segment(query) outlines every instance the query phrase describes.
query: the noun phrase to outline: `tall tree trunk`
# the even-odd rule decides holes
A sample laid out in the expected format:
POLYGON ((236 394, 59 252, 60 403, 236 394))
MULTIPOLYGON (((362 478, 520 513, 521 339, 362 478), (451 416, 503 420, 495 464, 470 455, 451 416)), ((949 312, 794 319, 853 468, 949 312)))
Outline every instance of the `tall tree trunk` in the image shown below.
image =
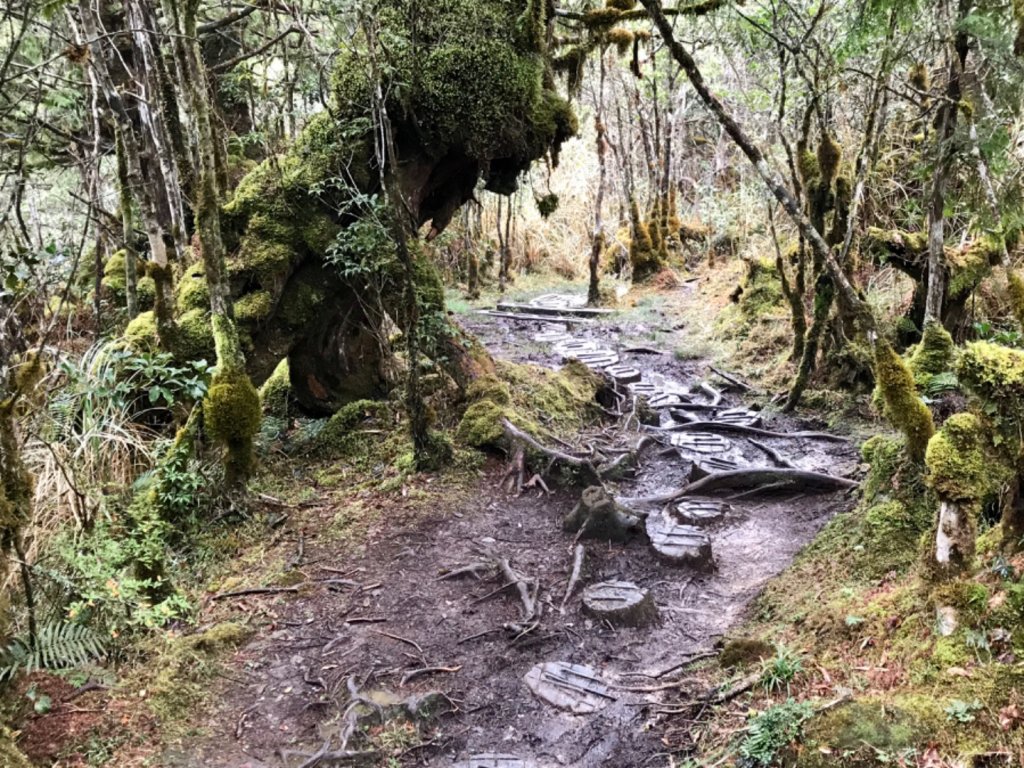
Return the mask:
POLYGON ((605 239, 602 212, 604 200, 607 170, 606 154, 607 150, 606 131, 604 120, 604 95, 606 75, 605 50, 599 51, 599 80, 595 97, 595 119, 596 145, 599 167, 598 185, 594 203, 594 225, 589 263, 588 303, 595 306, 600 303, 600 290, 599 283, 600 261, 605 239))

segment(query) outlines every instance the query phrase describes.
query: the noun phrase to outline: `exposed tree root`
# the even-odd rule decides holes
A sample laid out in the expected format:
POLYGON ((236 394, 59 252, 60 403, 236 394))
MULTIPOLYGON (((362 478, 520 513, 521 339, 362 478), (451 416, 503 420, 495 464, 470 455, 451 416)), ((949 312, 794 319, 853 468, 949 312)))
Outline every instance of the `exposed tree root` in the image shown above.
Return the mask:
POLYGON ((780 467, 795 469, 796 467, 787 459, 786 459, 773 448, 759 441, 750 438, 749 442, 763 451, 780 467))
POLYGON ((854 481, 821 473, 787 468, 754 468, 712 473, 697 481, 663 495, 648 497, 620 499, 624 503, 667 503, 687 496, 698 495, 718 490, 769 486, 773 489, 784 487, 816 492, 831 492, 856 488, 860 485, 854 481))
POLYGON ((812 439, 831 442, 848 442, 845 438, 827 433, 817 432, 803 432, 783 433, 752 427, 724 422, 706 421, 689 421, 685 423, 663 428, 664 431, 692 431, 715 432, 727 432, 775 438, 796 439, 812 439))
POLYGON ((579 580, 585 555, 585 549, 583 545, 577 544, 574 549, 573 563, 570 575, 560 609, 563 612, 579 580))

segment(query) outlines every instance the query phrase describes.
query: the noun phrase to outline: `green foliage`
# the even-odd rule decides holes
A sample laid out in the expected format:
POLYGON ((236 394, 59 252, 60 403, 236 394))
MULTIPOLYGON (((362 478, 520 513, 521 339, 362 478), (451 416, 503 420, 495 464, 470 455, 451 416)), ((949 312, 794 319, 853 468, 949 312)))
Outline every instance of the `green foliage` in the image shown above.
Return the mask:
POLYGON ((739 753, 747 766, 759 766, 766 767, 772 765, 779 753, 799 737, 803 726, 813 715, 814 709, 810 703, 798 702, 791 698, 784 702, 770 707, 752 720, 747 730, 747 734, 739 746, 739 753))
POLYGON ((84 625, 65 622, 45 623, 39 630, 34 643, 27 637, 14 638, 0 653, 0 681, 12 678, 20 671, 28 673, 38 669, 58 670, 83 665, 105 654, 105 641, 103 637, 84 625))
POLYGON ((776 643, 774 656, 762 660, 760 683, 763 688, 770 693, 782 692, 783 687, 789 693, 791 683, 803 672, 803 664, 799 654, 781 643, 776 643))
POLYGON ((961 724, 966 724, 974 722, 976 718, 975 713, 983 708, 981 703, 976 700, 970 702, 966 702, 958 699, 953 699, 944 710, 949 720, 961 724))

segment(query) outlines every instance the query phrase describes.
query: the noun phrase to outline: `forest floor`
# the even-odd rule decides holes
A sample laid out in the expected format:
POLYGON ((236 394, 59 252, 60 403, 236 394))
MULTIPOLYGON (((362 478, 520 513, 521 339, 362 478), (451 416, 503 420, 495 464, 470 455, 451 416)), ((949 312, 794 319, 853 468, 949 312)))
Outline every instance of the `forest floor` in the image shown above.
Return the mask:
MULTIPOLYGON (((265 489, 281 498, 282 521, 269 541, 235 556, 227 578, 211 582, 199 613, 199 632, 241 627, 212 662, 195 642, 185 657, 165 662, 164 678, 151 671, 113 694, 92 693, 75 702, 78 709, 104 709, 137 735, 112 748, 116 765, 311 768, 316 765, 450 766, 485 752, 516 757, 526 766, 646 766, 703 755, 707 740, 722 740, 688 715, 692 702, 717 695, 699 670, 770 578, 782 571, 832 516, 854 504, 849 492, 731 495, 727 517, 709 529, 715 566, 703 572, 660 561, 642 534, 624 543, 586 541, 583 571, 569 601, 563 601, 573 564, 574 540, 561 521, 578 501, 580 488, 553 486, 550 495, 534 489, 514 496, 501 489, 507 461, 495 455, 474 472, 408 479, 389 491, 321 485, 324 470, 267 479, 265 489), (626 579, 652 592, 661 620, 647 628, 617 628, 581 614, 580 591, 590 583, 626 579), (523 681, 532 668, 547 661, 587 665, 593 673, 599 711, 572 715, 538 699, 523 681), (506 558, 518 573, 535 582, 544 613, 530 632, 506 631, 522 614, 518 592, 501 578, 444 578, 451 570, 479 562, 484 552, 489 560, 506 558), (133 704, 161 685, 165 688, 159 724, 133 704), (666 673, 693 659, 692 674, 665 684, 666 673), (270 591, 240 594, 249 586, 270 591), (416 715, 395 717, 404 706, 416 715)), ((619 311, 572 333, 617 349, 624 362, 692 389, 705 380, 728 389, 711 371, 711 323, 719 308, 694 282, 632 298, 619 311)), ((551 326, 477 314, 474 307, 453 302, 461 320, 499 358, 556 367, 560 358, 534 335, 551 326)), ((856 442, 766 438, 767 443, 800 468, 853 478, 860 472, 856 442)), ((661 494, 685 484, 690 464, 672 449, 646 450, 635 474, 614 488, 619 498, 661 494)), ((739 436, 729 439, 731 457, 743 466, 769 465, 765 452, 739 436)), ((783 433, 822 427, 765 411, 762 428, 783 433)), ((771 395, 733 388, 722 405, 761 407, 771 395)), ((23 738, 47 731, 47 715, 29 721, 23 738)), ((552 287, 519 286, 510 298, 527 299, 552 287)), ((513 759, 464 764, 519 766, 513 759)), ((580 286, 560 285, 555 290, 580 293, 580 286)), ((606 423, 595 430, 622 429, 606 423)))

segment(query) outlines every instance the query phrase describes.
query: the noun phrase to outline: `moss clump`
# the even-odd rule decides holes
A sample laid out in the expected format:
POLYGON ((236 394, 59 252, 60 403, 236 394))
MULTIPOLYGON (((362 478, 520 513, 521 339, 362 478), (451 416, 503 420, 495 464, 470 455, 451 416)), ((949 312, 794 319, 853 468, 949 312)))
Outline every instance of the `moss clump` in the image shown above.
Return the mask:
POLYGON ((0 764, 7 768, 32 768, 31 764, 20 750, 17 749, 13 735, 7 727, 0 723, 0 764))
POLYGON ((630 11, 636 6, 638 0, 606 0, 605 5, 606 7, 611 8, 623 13, 630 11))
POLYGON ((244 325, 254 325, 262 322, 269 317, 273 309, 273 298, 269 291, 256 291, 244 295, 235 302, 234 309, 236 321, 244 325))
POLYGON ((466 390, 466 397, 471 401, 477 401, 488 400, 498 405, 504 406, 511 403, 511 397, 508 386, 495 375, 484 375, 473 381, 466 390))
POLYGON ((655 245, 649 225, 641 218, 636 200, 631 200, 630 207, 632 234, 629 251, 633 280, 638 282, 644 280, 657 273, 661 266, 661 257, 655 245))
POLYGON ((836 180, 842 156, 842 151, 840 146, 830 134, 825 134, 818 145, 817 152, 817 161, 822 182, 830 184, 836 180))
POLYGON ((805 149, 797 154, 797 166, 800 177, 805 186, 809 187, 818 183, 820 179, 821 173, 817 156, 810 149, 805 149))
POLYGON ((100 285, 109 292, 111 296, 119 300, 123 300, 125 294, 127 281, 126 270, 126 262, 127 252, 123 249, 119 249, 110 256, 103 266, 103 277, 100 285))
POLYGON ((1019 446, 1022 427, 1024 423, 1024 352, 988 342, 974 342, 967 345, 961 355, 956 371, 960 380, 980 402, 981 410, 999 433, 1001 440, 1005 440, 1012 446, 1019 446))
POLYGON ((948 256, 950 272, 948 291, 950 297, 959 299, 968 296, 991 272, 992 267, 1001 259, 1003 251, 1002 239, 992 235, 987 235, 978 238, 965 249, 958 251, 949 251, 948 256))
POLYGON ((910 369, 885 340, 880 340, 876 343, 874 372, 884 405, 884 413, 893 425, 903 432, 908 453, 914 462, 923 462, 928 442, 936 430, 931 412, 917 394, 910 369))
MULTIPOLYGON (((876 766, 878 753, 893 754, 927 744, 932 734, 926 723, 920 720, 917 712, 904 710, 888 701, 876 699, 866 699, 849 703, 820 715, 805 725, 801 749, 796 764, 800 768, 830 768, 837 765, 836 758, 842 754, 842 765, 852 768, 876 766)), ((942 715, 937 704, 927 719, 934 724, 942 715)))
POLYGON ((136 351, 155 351, 159 345, 155 315, 151 310, 139 314, 129 322, 124 332, 124 337, 129 346, 136 351))
POLYGON ((739 296, 739 308, 747 319, 753 320, 773 310, 783 302, 784 298, 781 286, 781 281, 777 266, 773 260, 749 259, 746 263, 746 274, 739 296))
POLYGON ((925 388, 934 376, 950 370, 953 365, 955 350, 955 345, 951 335, 939 322, 933 321, 926 324, 921 341, 910 358, 908 364, 916 385, 920 389, 925 388))
POLYGON ((369 420, 385 420, 391 413, 388 403, 371 400, 358 400, 344 406, 329 418, 310 445, 312 452, 322 457, 339 458, 363 447, 358 433, 354 431, 357 426, 369 420))
POLYGON ((619 55, 624 56, 629 53, 634 41, 634 34, 629 30, 622 27, 616 27, 608 31, 605 35, 605 40, 607 44, 615 46, 619 55))
POLYGON ((178 318, 172 345, 175 357, 180 360, 213 359, 215 343, 209 313, 201 309, 194 309, 186 312, 178 318))
POLYGON ((259 389, 260 399, 264 413, 279 417, 284 417, 288 416, 291 389, 289 364, 286 357, 276 367, 271 375, 259 389))
POLYGON ((456 432, 456 437, 461 443, 478 448, 498 443, 504 435, 505 430, 502 422, 508 415, 506 408, 488 399, 470 404, 466 410, 460 422, 456 432))
POLYGON ((930 88, 930 73, 927 66, 923 62, 918 62, 911 67, 908 74, 908 80, 912 86, 921 91, 928 91, 930 88))
POLYGON ((983 449, 984 432, 977 416, 967 413, 959 413, 950 417, 928 443, 926 455, 927 477, 929 484, 941 498, 977 510, 982 500, 992 492, 992 482, 997 479, 993 472, 993 464, 987 457, 983 449))
POLYGON ((155 678, 147 683, 148 700, 150 708, 160 719, 164 727, 173 729, 178 722, 184 724, 197 709, 209 700, 209 681, 214 673, 217 655, 239 646, 249 638, 252 632, 242 625, 234 622, 225 622, 200 633, 169 639, 159 651, 160 665, 155 678))
POLYGON ((775 654, 775 648, 764 640, 753 638, 736 638, 725 643, 718 657, 718 662, 722 668, 729 669, 754 664, 771 657, 775 654))
POLYGON ((258 433, 262 418, 262 413, 259 395, 248 376, 242 371, 228 371, 215 374, 204 401, 203 408, 206 429, 210 435, 227 449, 226 467, 231 481, 248 476, 251 471, 253 462, 253 438, 258 433))
POLYGON ((185 312, 191 310, 208 310, 210 306, 210 296, 202 265, 196 265, 187 269, 176 287, 176 305, 179 312, 185 312))

